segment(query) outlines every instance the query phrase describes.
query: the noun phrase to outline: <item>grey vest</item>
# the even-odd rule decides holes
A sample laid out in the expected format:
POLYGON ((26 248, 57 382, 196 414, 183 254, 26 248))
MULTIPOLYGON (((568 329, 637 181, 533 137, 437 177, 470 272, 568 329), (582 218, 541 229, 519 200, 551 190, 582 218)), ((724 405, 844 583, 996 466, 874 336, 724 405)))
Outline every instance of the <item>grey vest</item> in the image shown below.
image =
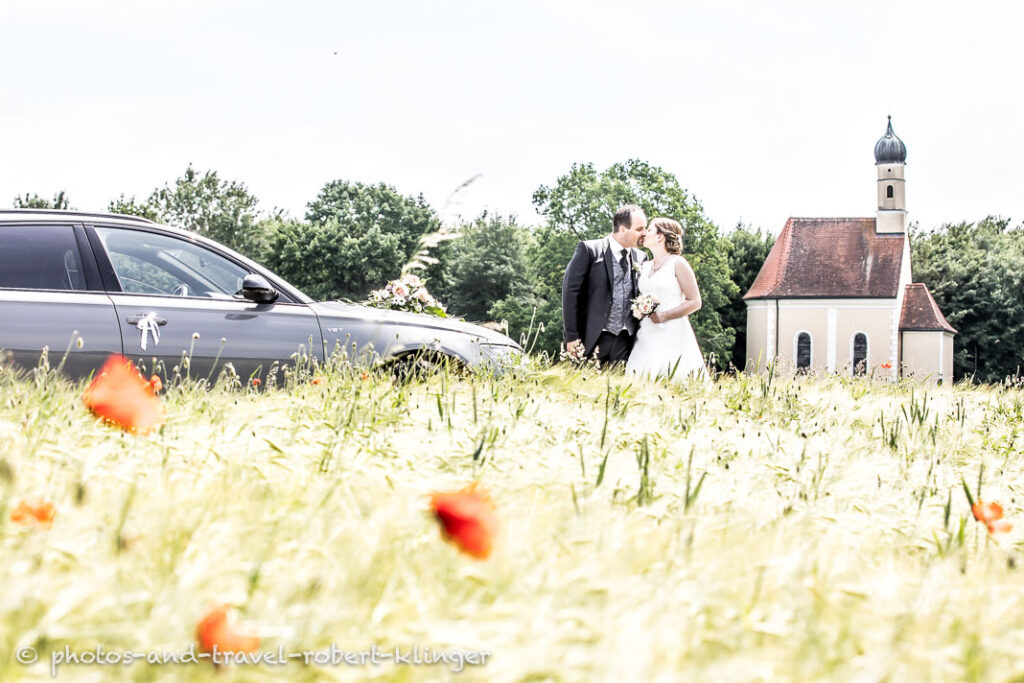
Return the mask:
POLYGON ((614 279, 612 286, 612 301, 608 319, 605 329, 614 335, 628 328, 629 318, 631 314, 632 275, 628 248, 622 252, 627 261, 626 269, 621 267, 621 259, 615 262, 613 267, 614 279))

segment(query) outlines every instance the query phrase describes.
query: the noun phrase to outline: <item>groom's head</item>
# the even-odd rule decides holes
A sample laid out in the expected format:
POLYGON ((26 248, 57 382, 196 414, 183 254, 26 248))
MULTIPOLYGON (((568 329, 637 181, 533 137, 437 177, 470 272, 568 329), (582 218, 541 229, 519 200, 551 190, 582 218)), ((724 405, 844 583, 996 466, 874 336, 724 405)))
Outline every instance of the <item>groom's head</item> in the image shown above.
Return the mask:
POLYGON ((642 208, 634 204, 625 204, 616 211, 613 220, 613 233, 619 243, 628 248, 636 247, 640 245, 647 221, 646 216, 642 208))

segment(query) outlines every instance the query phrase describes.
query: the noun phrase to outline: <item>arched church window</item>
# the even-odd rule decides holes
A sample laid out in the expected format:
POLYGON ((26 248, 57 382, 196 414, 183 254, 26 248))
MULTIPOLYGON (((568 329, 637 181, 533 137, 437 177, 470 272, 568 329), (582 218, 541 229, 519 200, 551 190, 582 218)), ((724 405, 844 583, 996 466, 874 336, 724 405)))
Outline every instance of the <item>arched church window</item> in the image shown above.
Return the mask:
POLYGON ((867 349, 867 338, 865 334, 861 333, 857 333, 854 338, 853 345, 853 375, 863 375, 866 373, 867 349))
POLYGON ((797 341, 796 366, 798 371, 809 369, 811 364, 811 338, 809 334, 805 332, 801 332, 798 336, 797 341))
POLYGON ((887 188, 886 193, 886 197, 890 199, 894 198, 894 189, 892 185, 888 185, 887 188))

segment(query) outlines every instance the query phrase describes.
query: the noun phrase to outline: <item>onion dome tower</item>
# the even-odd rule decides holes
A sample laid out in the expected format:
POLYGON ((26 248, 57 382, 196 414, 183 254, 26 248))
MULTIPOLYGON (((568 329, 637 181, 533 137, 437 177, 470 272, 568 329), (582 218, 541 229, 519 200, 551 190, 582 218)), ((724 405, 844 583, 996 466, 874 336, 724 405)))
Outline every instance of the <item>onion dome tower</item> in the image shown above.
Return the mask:
POLYGON ((890 115, 885 135, 876 142, 874 150, 877 173, 878 204, 876 226, 876 233, 905 233, 906 227, 905 186, 904 170, 907 152, 905 144, 894 134, 890 115))

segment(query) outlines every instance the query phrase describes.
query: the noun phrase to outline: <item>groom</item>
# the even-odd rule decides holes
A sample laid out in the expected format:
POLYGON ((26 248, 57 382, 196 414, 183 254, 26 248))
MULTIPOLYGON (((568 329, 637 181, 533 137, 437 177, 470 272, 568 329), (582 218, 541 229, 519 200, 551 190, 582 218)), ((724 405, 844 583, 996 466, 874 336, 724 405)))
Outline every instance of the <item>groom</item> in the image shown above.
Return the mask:
POLYGON ((640 206, 623 205, 614 215, 612 233, 604 238, 579 242, 563 278, 562 298, 564 338, 569 355, 591 357, 597 347, 597 357, 602 365, 611 362, 625 362, 632 347, 639 323, 631 314, 631 300, 637 296, 637 267, 646 257, 637 247, 642 243, 642 234, 646 226, 646 217, 640 206))

